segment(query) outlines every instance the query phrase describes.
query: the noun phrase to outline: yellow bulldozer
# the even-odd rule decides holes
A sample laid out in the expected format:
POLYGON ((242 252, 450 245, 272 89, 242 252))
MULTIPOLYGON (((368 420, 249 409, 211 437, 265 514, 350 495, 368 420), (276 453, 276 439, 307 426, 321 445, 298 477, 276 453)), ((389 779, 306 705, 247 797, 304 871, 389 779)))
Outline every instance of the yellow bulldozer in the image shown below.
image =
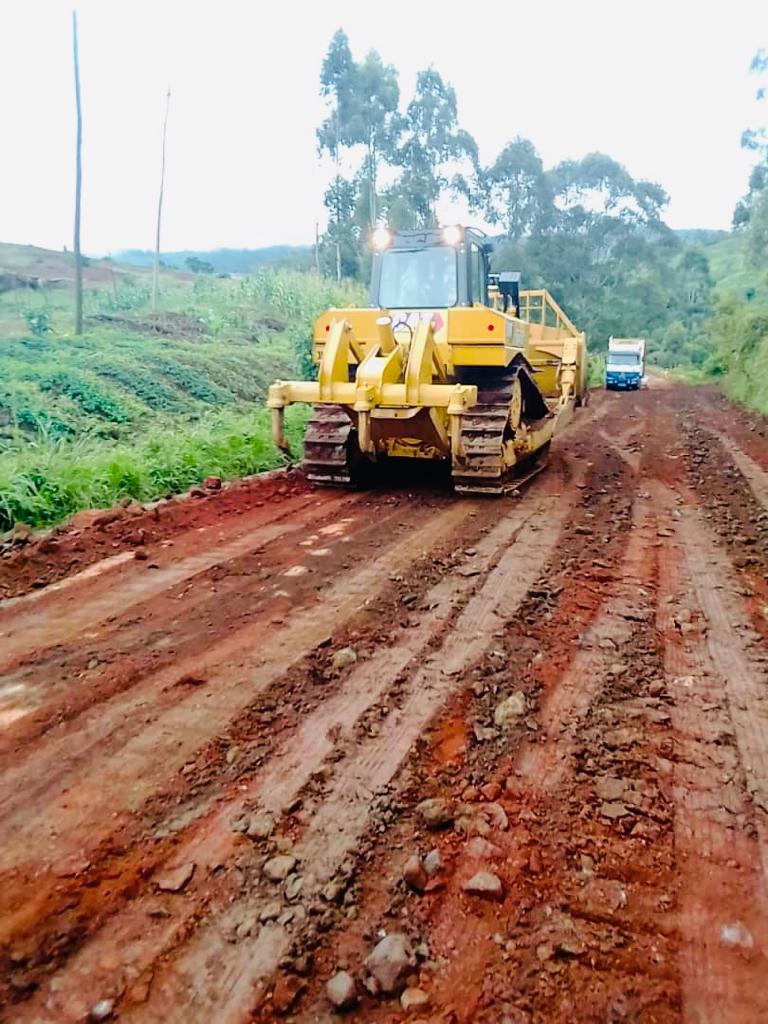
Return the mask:
POLYGON ((586 340, 546 290, 521 291, 519 273, 490 273, 490 246, 484 234, 473 227, 452 227, 394 232, 382 227, 374 232, 369 308, 330 309, 315 321, 312 343, 313 360, 318 364, 318 381, 278 381, 269 388, 273 439, 278 448, 289 451, 284 432, 284 409, 297 401, 315 405, 305 436, 304 468, 308 478, 321 484, 349 484, 366 478, 375 463, 395 459, 439 460, 449 466, 457 492, 502 494, 513 489, 544 466, 551 440, 571 417, 575 406, 587 403, 586 340))

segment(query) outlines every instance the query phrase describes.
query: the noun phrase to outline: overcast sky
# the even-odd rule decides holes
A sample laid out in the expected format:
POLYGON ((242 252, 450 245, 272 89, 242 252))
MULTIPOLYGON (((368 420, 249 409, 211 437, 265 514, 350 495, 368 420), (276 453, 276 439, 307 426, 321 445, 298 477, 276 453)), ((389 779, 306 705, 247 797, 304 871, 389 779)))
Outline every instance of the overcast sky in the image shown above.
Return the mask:
MULTIPOLYGON (((403 101, 410 98, 417 70, 433 64, 457 90, 461 124, 475 136, 486 163, 516 134, 531 138, 547 165, 600 149, 624 164, 633 175, 659 181, 671 196, 667 219, 673 227, 727 228, 735 201, 745 190, 751 159, 738 145, 742 129, 768 116, 753 99, 757 81, 746 73, 753 53, 768 42, 768 0, 731 0, 727 4, 692 0, 552 0, 449 4, 446 0, 341 0, 274 2, 235 0, 80 0, 78 6, 84 117, 83 249, 92 254, 153 245, 164 93, 172 88, 163 249, 311 242, 326 175, 316 156, 314 131, 324 112, 317 88, 320 65, 333 32, 342 25, 358 59, 371 47, 399 69, 403 101)), ((60 248, 71 241, 74 141, 70 4, 59 0, 4 0, 0 6, 0 94, 3 98, 0 168, 0 239, 60 248)))

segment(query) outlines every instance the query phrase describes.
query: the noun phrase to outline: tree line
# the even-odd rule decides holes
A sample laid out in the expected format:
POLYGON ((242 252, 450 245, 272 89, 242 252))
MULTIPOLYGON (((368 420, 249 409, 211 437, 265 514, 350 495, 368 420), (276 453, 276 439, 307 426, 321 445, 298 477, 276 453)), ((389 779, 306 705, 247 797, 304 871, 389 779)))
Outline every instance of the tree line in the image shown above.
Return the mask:
MULTIPOLYGON (((768 259, 768 127, 762 126, 745 130, 742 136, 742 147, 755 153, 757 160, 749 179, 747 193, 736 206, 733 217, 733 228, 745 232, 748 256, 754 265, 764 265, 768 259)), ((756 100, 765 101, 768 96, 768 51, 761 48, 755 55, 750 66, 750 72, 762 80, 756 91, 756 100)))
POLYGON ((676 347, 692 346, 698 324, 709 314, 710 269, 705 255, 697 247, 687 245, 662 219, 669 198, 659 184, 634 178, 620 163, 603 153, 593 153, 546 168, 531 139, 513 137, 487 166, 480 161, 476 141, 459 121, 456 91, 433 66, 418 73, 413 97, 402 107, 397 70, 372 50, 358 63, 353 57, 347 35, 340 28, 331 41, 321 68, 320 91, 327 103, 327 116, 317 130, 318 152, 331 160, 335 172, 323 199, 329 220, 318 249, 322 272, 339 277, 368 277, 367 239, 373 225, 384 222, 395 228, 435 226, 438 204, 444 196, 464 197, 471 212, 496 229, 494 263, 497 269, 521 269, 527 287, 547 287, 600 347, 611 334, 656 336, 659 349, 669 331, 676 347))
MULTIPOLYGON (((711 374, 724 378, 726 390, 736 399, 768 415, 768 264, 768 125, 747 129, 742 136, 742 146, 756 155, 756 162, 750 175, 746 195, 737 203, 733 216, 734 233, 742 238, 745 268, 751 272, 751 283, 741 295, 717 295, 712 316, 704 325, 703 334, 709 346, 710 353, 703 368, 711 374)), ((763 47, 754 55, 749 71, 759 79, 755 98, 762 103, 768 99, 768 52, 763 47)))

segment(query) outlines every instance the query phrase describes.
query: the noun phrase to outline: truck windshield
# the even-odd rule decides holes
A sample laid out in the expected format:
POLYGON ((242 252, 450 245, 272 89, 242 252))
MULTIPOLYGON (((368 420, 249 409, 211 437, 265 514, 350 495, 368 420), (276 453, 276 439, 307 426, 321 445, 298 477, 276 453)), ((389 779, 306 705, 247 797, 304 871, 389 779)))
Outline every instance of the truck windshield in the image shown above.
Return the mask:
POLYGON ((415 250, 388 250, 383 253, 379 293, 379 303, 382 308, 397 309, 441 308, 454 306, 457 301, 457 258, 455 249, 448 246, 435 247, 415 250))
POLYGON ((639 357, 637 353, 623 353, 609 352, 608 359, 609 364, 622 366, 637 367, 639 366, 639 357))

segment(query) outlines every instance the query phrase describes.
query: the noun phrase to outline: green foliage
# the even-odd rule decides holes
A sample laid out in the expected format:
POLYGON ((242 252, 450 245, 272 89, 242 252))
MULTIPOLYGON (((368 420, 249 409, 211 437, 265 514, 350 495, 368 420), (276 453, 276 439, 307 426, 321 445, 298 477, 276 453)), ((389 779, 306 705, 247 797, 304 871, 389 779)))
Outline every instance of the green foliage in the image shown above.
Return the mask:
POLYGON ((108 290, 94 291, 88 292, 89 308, 99 312, 109 313, 137 311, 144 308, 149 304, 151 297, 151 287, 141 284, 131 284, 112 291, 108 290))
POLYGON ((67 396, 79 405, 83 412, 116 423, 126 422, 127 414, 121 403, 108 393, 101 389, 95 381, 86 375, 67 370, 63 370, 39 378, 37 382, 41 391, 67 396))
POLYGON ((201 259, 195 256, 189 256, 184 261, 184 265, 191 273, 214 274, 214 266, 209 262, 201 259))
POLYGON ((50 325, 50 320, 49 316, 46 312, 38 310, 29 310, 25 312, 24 316, 30 331, 36 337, 43 337, 47 334, 51 333, 52 329, 50 325))
POLYGON ((479 171, 475 186, 464 185, 464 190, 470 200, 471 208, 476 211, 481 211, 489 224, 502 225, 508 238, 515 240, 538 231, 543 225, 543 219, 551 215, 553 198, 542 162, 530 140, 518 137, 505 147, 490 167, 479 171))
POLYGON ((404 169, 395 189, 396 194, 407 197, 407 202, 414 216, 413 226, 430 226, 436 224, 436 203, 449 184, 446 166, 467 159, 473 168, 477 166, 477 146, 472 136, 458 125, 457 100, 455 91, 433 67, 418 73, 414 97, 407 107, 404 123, 404 140, 397 153, 396 162, 404 169))
MULTIPOLYGON (((30 337, 26 320, 16 312, 16 336, 0 337, 0 527, 15 518, 38 525, 56 522, 81 508, 108 506, 123 497, 152 498, 182 490, 211 474, 232 477, 281 464, 282 457, 271 445, 268 416, 263 406, 268 386, 276 378, 289 379, 311 373, 311 333, 314 320, 325 308, 361 304, 366 294, 358 285, 340 285, 313 274, 265 269, 246 279, 232 280, 201 274, 192 282, 171 278, 161 290, 158 324, 169 332, 158 333, 149 311, 150 295, 139 280, 118 288, 87 293, 87 307, 109 317, 85 323, 88 331, 74 339, 64 332, 71 319, 69 292, 56 292, 48 313, 57 333, 30 337)), ((298 407, 286 413, 293 450, 300 454, 306 410, 298 407)))
MULTIPOLYGON (((8 529, 16 520, 40 527, 55 523, 82 509, 108 507, 125 498, 147 501, 179 493, 212 474, 231 479, 283 465, 285 459, 271 444, 268 411, 261 409, 246 414, 222 413, 179 431, 155 428, 134 443, 122 442, 96 444, 92 439, 51 444, 8 454, 0 460, 0 529, 8 529)), ((298 407, 287 410, 286 431, 294 451, 300 453, 306 413, 298 407)))
POLYGON ((704 365, 705 371, 711 376, 720 377, 728 394, 735 400, 768 416, 768 299, 750 303, 729 296, 720 300, 708 328, 710 355, 704 365))
POLYGON ((159 370, 181 389, 200 401, 213 405, 224 404, 227 399, 225 392, 220 388, 214 385, 201 374, 184 363, 161 360, 157 360, 155 364, 159 370))
MULTIPOLYGON (((449 169, 462 161, 474 169, 477 163, 477 147, 471 136, 458 126, 456 93, 433 67, 418 73, 415 94, 402 115, 398 110, 399 88, 396 68, 384 64, 378 52, 371 50, 360 64, 354 61, 346 34, 339 29, 332 39, 321 69, 320 88, 329 112, 317 131, 318 149, 333 160, 336 172, 323 200, 330 216, 320 254, 324 272, 338 276, 354 276, 368 267, 364 252, 370 228, 384 215, 395 226, 417 226, 435 223, 437 201, 450 185, 449 169), (401 168, 398 180, 380 192, 379 183, 381 167, 401 168), (351 179, 343 176, 340 168, 354 161, 354 153, 361 148, 364 155, 351 179)), ((458 177, 455 189, 461 188, 458 177)))
POLYGON ((115 383, 127 391, 131 392, 153 411, 174 412, 182 411, 187 407, 179 392, 167 386, 154 374, 141 367, 133 365, 127 360, 119 361, 113 358, 99 363, 97 370, 98 374, 115 383))
POLYGON ((589 388, 602 387, 605 379, 606 357, 604 353, 590 353, 588 357, 588 377, 587 382, 589 388))

